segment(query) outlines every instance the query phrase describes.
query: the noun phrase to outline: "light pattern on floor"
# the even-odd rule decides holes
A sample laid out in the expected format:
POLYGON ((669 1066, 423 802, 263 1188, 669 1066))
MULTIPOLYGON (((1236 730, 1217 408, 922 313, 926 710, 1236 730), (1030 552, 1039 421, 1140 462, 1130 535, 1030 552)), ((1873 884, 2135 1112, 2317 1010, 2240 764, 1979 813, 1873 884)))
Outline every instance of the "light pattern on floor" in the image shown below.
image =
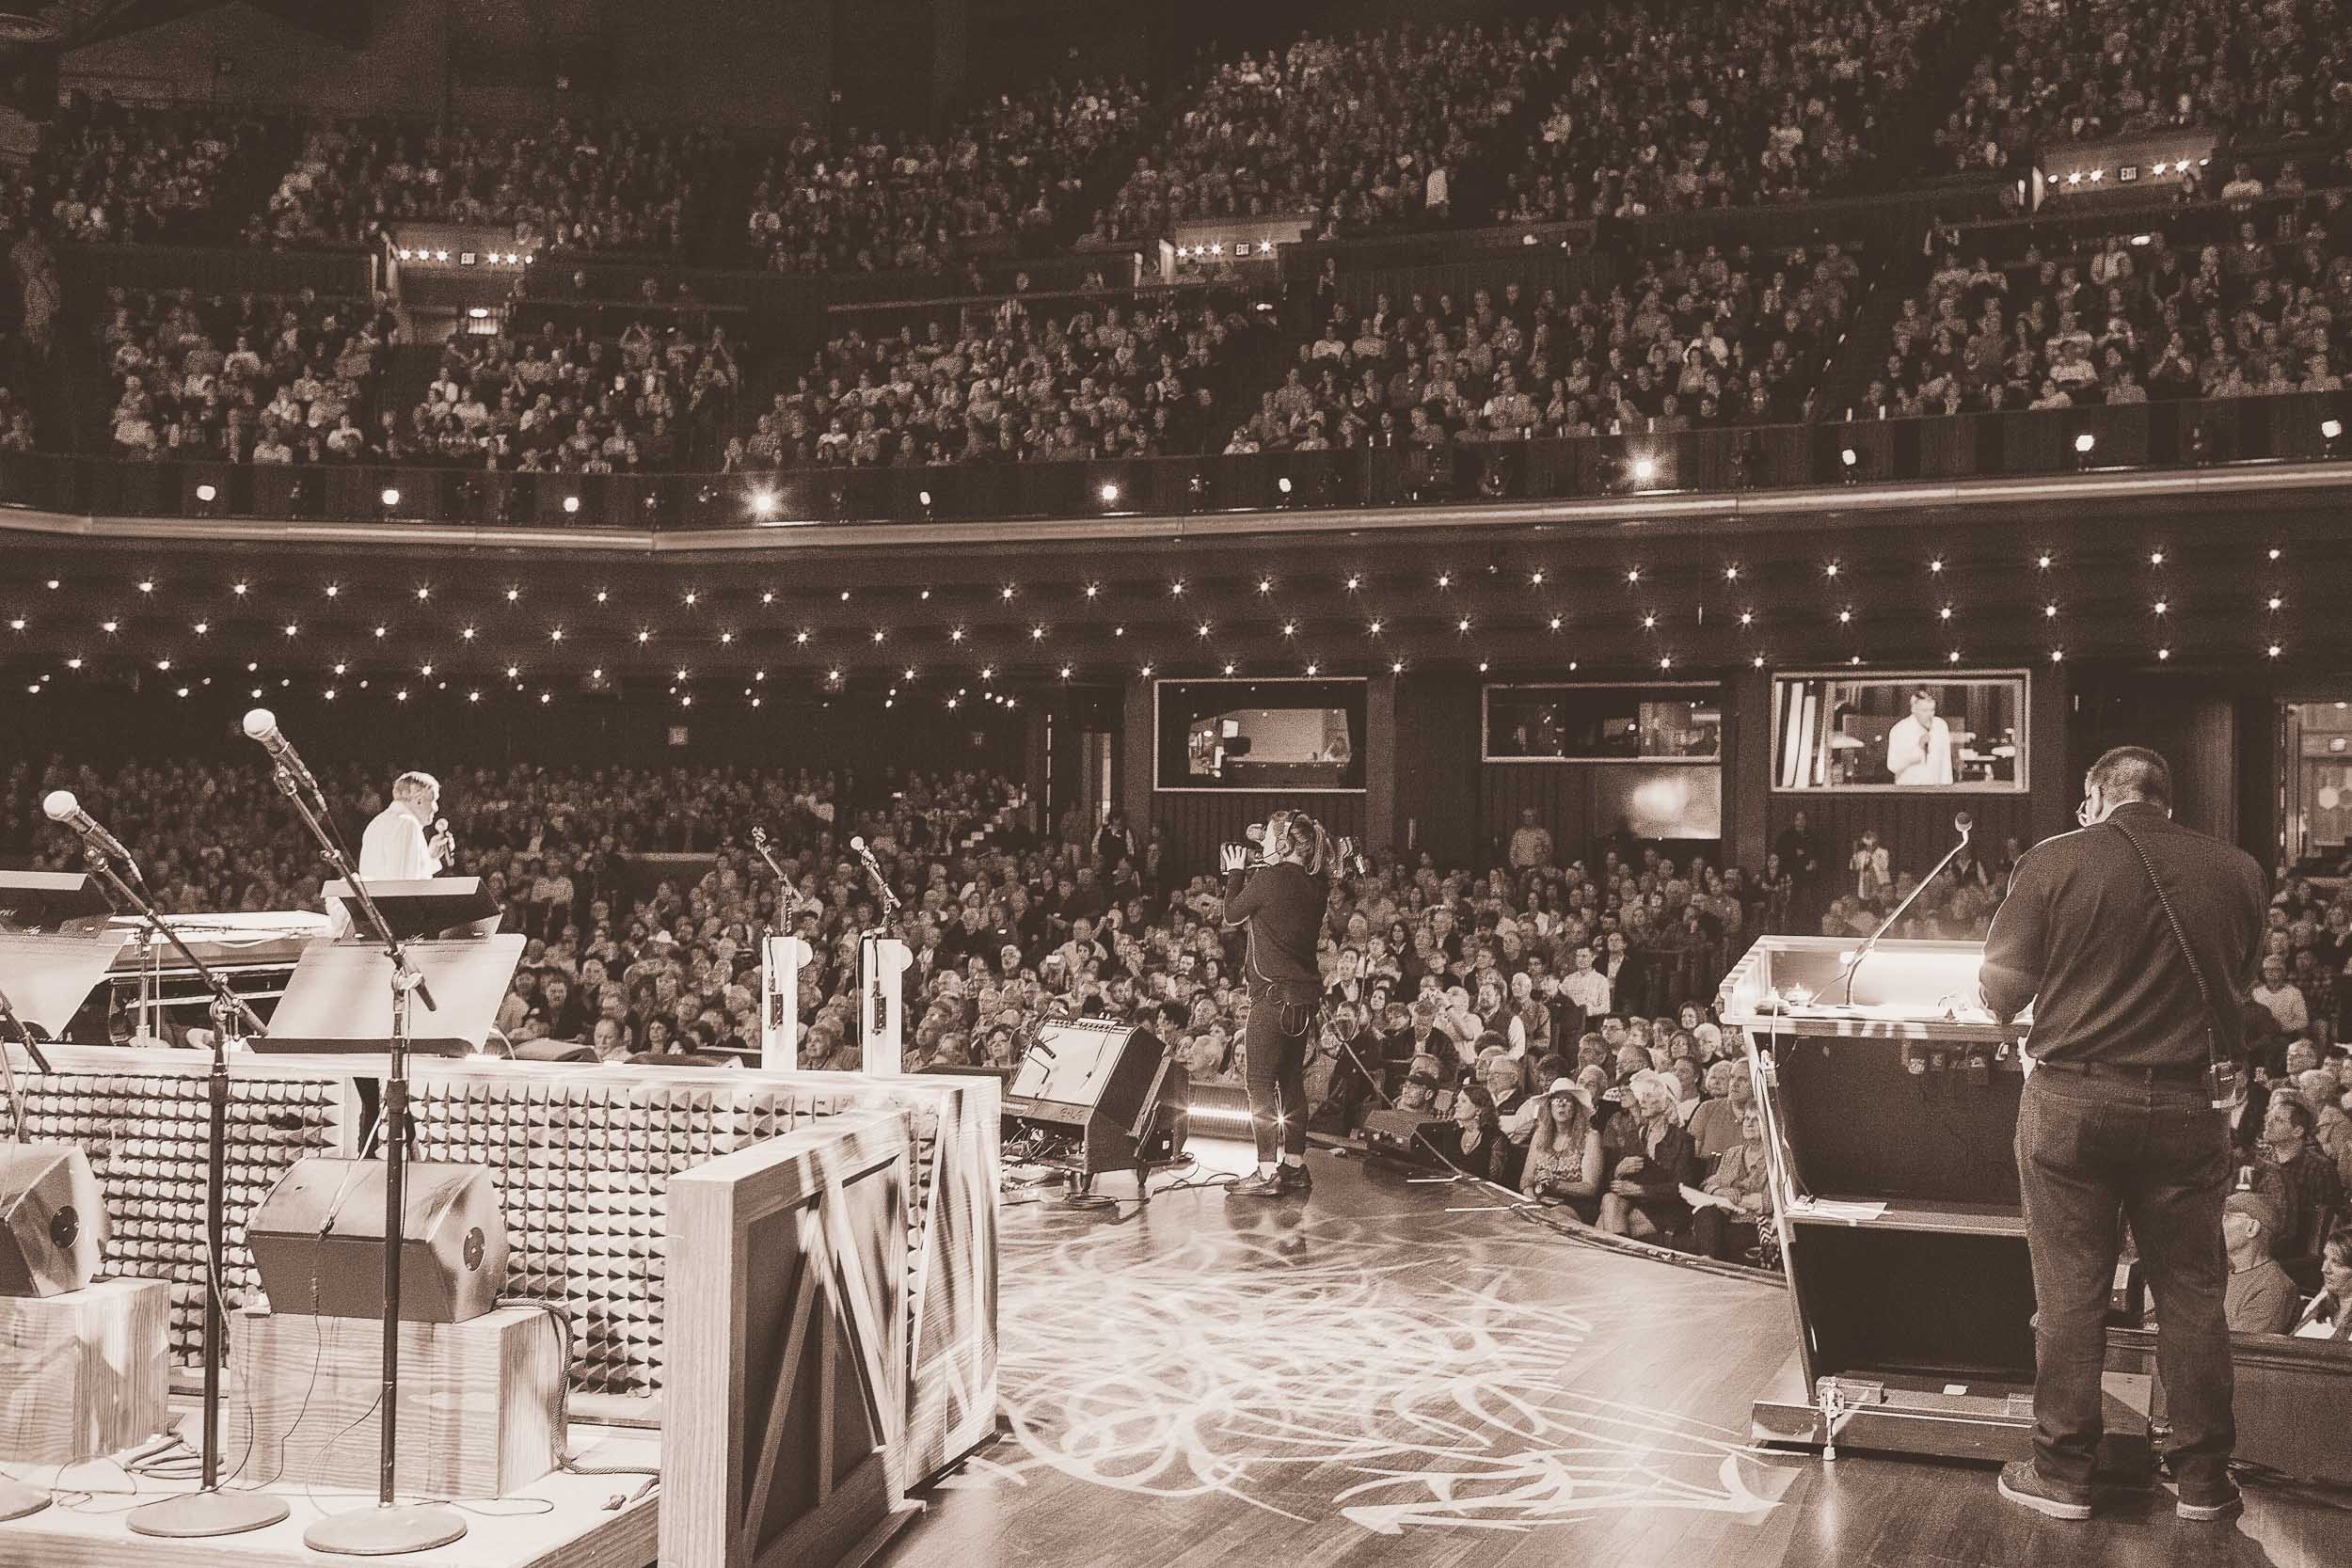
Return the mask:
MULTIPOLYGON (((1651 1266, 1637 1289, 1573 1283, 1593 1256, 1541 1231, 1507 1232, 1497 1215, 1412 1215, 1406 1225, 1316 1213, 1311 1206, 1233 1207, 1232 1237, 1172 1248, 1146 1243, 1151 1218, 1043 1212, 1007 1226, 1001 1279, 1001 1391, 1013 1439, 970 1464, 951 1486, 1016 1486, 1041 1468, 1126 1492, 1170 1497, 1220 1493, 1294 1520, 1340 1515, 1385 1535, 1412 1527, 1513 1528, 1577 1521, 1612 1509, 1673 1509, 1758 1515, 1772 1507, 1790 1478, 1754 1456, 1742 1433, 1577 1390, 1593 1341, 1639 1345, 1637 1326, 1669 1313, 1700 1329, 1740 1330, 1758 1309, 1756 1293, 1711 1276, 1651 1266), (1539 1302, 1520 1288, 1531 1272, 1550 1275, 1539 1302), (1432 1243, 1433 1224, 1459 1233, 1432 1243)), ((1628 1377, 1581 1379, 1623 1388, 1628 1377)))

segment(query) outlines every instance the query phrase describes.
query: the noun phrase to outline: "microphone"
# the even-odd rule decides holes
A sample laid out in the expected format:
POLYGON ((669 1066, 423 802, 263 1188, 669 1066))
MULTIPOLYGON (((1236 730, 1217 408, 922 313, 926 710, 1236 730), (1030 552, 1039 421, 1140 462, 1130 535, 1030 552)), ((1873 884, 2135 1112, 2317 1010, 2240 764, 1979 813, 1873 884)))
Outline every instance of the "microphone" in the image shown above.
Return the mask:
POLYGON ((273 712, 264 708, 256 708, 246 714, 241 726, 244 734, 262 746, 276 763, 315 794, 318 790, 315 780, 291 743, 279 729, 273 712))
POLYGON ((135 861, 119 840, 81 808, 75 795, 71 790, 59 789, 49 793, 43 800, 43 811, 51 820, 71 829, 91 847, 119 861, 134 880, 143 883, 143 878, 135 861))
POLYGON ((1959 840, 1926 878, 1922 879, 1861 946, 1846 972, 1845 1004, 1851 1005, 1855 975, 1861 964, 1907 910, 1972 840, 1973 817, 1965 811, 1956 814, 1953 825, 1960 835, 1959 840))

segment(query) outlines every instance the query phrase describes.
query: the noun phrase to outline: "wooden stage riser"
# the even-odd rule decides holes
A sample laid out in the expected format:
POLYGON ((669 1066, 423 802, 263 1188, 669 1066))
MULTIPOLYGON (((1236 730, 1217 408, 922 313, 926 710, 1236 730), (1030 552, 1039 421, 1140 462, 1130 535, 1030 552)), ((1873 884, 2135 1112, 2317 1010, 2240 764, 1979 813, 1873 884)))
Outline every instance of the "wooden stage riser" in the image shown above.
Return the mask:
MULTIPOLYGON (((914 1122, 916 1187, 905 1245, 909 1307, 906 1452, 912 1477, 930 1476, 990 1435, 995 1420, 995 1195, 999 1138, 998 1085, 984 1078, 596 1068, 467 1059, 412 1064, 419 1157, 487 1166, 501 1192, 511 1241, 507 1295, 559 1304, 574 1325, 569 1382, 578 1413, 645 1426, 659 1423, 667 1357, 667 1184, 673 1175, 832 1117, 875 1108, 907 1112, 914 1122)), ((204 1062, 189 1053, 51 1047, 57 1075, 29 1075, 27 1101, 58 1136, 88 1148, 127 1251, 107 1272, 170 1278, 174 1286, 173 1363, 193 1365, 200 1340, 204 1062)), ((244 1057, 232 1066, 231 1161, 247 1174, 231 1187, 229 1299, 233 1309, 259 1299, 259 1282, 242 1243, 244 1219, 287 1165, 302 1155, 355 1152, 358 1080, 381 1075, 380 1057, 244 1057)))

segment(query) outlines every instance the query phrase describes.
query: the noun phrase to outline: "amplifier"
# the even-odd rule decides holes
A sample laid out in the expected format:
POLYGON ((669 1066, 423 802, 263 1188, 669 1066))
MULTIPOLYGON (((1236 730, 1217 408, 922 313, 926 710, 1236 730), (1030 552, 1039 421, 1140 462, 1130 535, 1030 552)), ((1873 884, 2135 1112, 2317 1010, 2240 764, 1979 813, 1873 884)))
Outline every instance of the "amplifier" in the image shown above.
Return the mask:
POLYGON ((1435 1135, 1448 1124, 1419 1111, 1384 1109, 1368 1112, 1363 1118, 1362 1133, 1368 1146, 1384 1152, 1406 1156, 1426 1156, 1427 1151, 1422 1141, 1422 1134, 1435 1135))
MULTIPOLYGON (((384 1239, 385 1167, 382 1162, 315 1158, 298 1162, 254 1212, 246 1230, 272 1310, 331 1317, 380 1318, 383 1307, 381 1263, 384 1239)), ((509 1243, 500 1196, 485 1167, 411 1162, 405 1173, 400 1320, 454 1324, 489 1312, 506 1281, 509 1243)))
POLYGON ((94 1278, 108 1234, 107 1213, 95 1176, 81 1147, 67 1143, 0 1146, 0 1296, 46 1297, 84 1289, 94 1278))
POLYGON ((1171 1090, 1181 1096, 1182 1071, 1171 1073, 1165 1046, 1146 1029, 1109 1021, 1088 1020, 1041 1027, 1008 1086, 1002 1108, 1009 1125, 1051 1132, 1067 1149, 1043 1161, 1089 1176, 1105 1169, 1135 1169, 1140 1176, 1165 1148, 1183 1102, 1162 1108, 1171 1090))

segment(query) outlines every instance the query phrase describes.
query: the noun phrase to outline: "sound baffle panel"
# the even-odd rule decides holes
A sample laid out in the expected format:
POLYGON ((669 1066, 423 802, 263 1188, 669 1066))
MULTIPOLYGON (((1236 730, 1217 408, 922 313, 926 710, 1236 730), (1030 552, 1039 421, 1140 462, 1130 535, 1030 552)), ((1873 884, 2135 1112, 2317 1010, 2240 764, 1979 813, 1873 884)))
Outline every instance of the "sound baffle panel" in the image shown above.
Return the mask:
POLYGON ((571 1389, 597 1400, 599 1418, 655 1419, 666 1361, 668 1180, 718 1157, 854 1112, 882 1109, 906 1112, 915 1131, 916 1188, 903 1237, 903 1283, 910 1306, 909 1467, 916 1480, 936 1472, 989 1435, 995 1407, 995 1189, 998 1092, 993 1080, 917 1078, 873 1080, 818 1075, 453 1061, 418 1064, 415 1107, 421 1158, 485 1165, 500 1190, 511 1237, 507 1294, 563 1305, 574 1327, 571 1389))
MULTIPOLYGON (((50 1046, 55 1073, 19 1072, 31 1137, 80 1144, 100 1183, 112 1224, 100 1275, 163 1279, 169 1291, 169 1354, 175 1365, 199 1365, 201 1352, 204 1223, 209 1114, 206 1063, 189 1053, 125 1052, 50 1046)), ((308 1156, 347 1154, 358 1118, 354 1088, 348 1077, 258 1063, 232 1068, 230 1091, 223 1292, 230 1311, 261 1297, 260 1276, 246 1243, 246 1220, 293 1164, 308 1156)))

